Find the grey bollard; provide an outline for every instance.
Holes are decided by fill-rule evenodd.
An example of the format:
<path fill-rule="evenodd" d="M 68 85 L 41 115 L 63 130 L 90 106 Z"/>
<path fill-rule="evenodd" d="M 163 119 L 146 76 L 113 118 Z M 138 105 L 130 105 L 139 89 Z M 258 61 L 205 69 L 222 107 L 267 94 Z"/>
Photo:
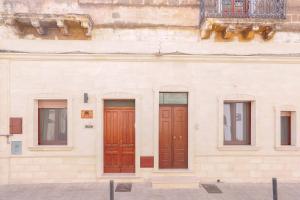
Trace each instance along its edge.
<path fill-rule="evenodd" d="M 110 180 L 110 200 L 114 200 L 114 181 L 112 180 Z"/>
<path fill-rule="evenodd" d="M 274 178 L 272 180 L 273 196 L 273 200 L 278 200 L 278 196 L 277 185 L 277 180 L 278 179 Z"/>

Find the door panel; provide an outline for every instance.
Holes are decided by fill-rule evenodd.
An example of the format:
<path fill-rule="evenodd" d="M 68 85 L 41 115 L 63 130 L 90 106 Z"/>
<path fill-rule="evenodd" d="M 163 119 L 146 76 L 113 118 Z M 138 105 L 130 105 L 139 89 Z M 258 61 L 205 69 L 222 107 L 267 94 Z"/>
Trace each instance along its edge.
<path fill-rule="evenodd" d="M 159 155 L 159 168 L 188 168 L 188 137 L 187 118 L 188 120 L 187 111 L 187 106 L 171 106 L 160 106 L 160 120 Z"/>
<path fill-rule="evenodd" d="M 162 168 L 171 168 L 172 166 L 172 108 L 170 107 L 160 107 L 160 128 L 159 133 L 160 131 L 159 142 L 159 167 Z"/>
<path fill-rule="evenodd" d="M 129 111 L 124 111 L 120 113 L 121 117 L 120 116 L 121 124 L 120 136 L 121 138 L 120 144 L 121 150 L 121 159 L 120 164 L 121 172 L 129 173 L 130 172 L 135 172 L 131 170 L 134 169 L 135 161 L 135 146 L 134 121 L 134 111 L 132 110 L 127 110 Z"/>
<path fill-rule="evenodd" d="M 187 146 L 188 142 L 187 127 L 187 109 L 186 105 L 185 107 L 181 106 L 183 107 L 173 107 L 173 128 L 174 126 L 173 133 L 174 134 L 173 147 L 174 154 L 173 161 L 173 167 L 176 168 L 187 168 Z"/>
<path fill-rule="evenodd" d="M 114 107 L 112 108 L 105 108 L 104 111 L 104 173 L 119 173 L 121 172 L 132 173 L 135 171 L 135 130 L 134 126 L 135 122 L 135 113 L 134 108 L 120 108 Z"/>
<path fill-rule="evenodd" d="M 118 112 L 113 110 L 109 110 L 105 112 L 105 135 L 104 137 L 105 141 L 104 152 L 105 150 L 104 158 L 105 164 L 104 169 L 105 173 L 108 169 L 109 172 L 118 172 L 119 170 L 119 157 L 118 134 L 118 128 L 117 130 L 118 124 Z"/>

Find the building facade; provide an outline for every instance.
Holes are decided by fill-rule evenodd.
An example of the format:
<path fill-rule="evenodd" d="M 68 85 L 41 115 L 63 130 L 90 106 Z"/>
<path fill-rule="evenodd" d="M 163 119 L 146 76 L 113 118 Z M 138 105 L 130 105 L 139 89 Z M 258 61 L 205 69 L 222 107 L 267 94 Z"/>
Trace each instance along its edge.
<path fill-rule="evenodd" d="M 273 176 L 287 182 L 299 181 L 300 147 L 300 94 L 300 4 L 300 0 L 286 1 L 242 0 L 238 1 L 206 0 L 195 1 L 167 0 L 155 1 L 125 0 L 115 1 L 95 0 L 37 1 L 1 0 L 0 49 L 0 184 L 23 183 L 44 183 L 105 181 L 112 178 L 136 181 L 152 181 L 153 185 L 160 186 L 176 182 L 186 186 L 201 182 L 221 181 L 230 182 L 269 182 Z"/>

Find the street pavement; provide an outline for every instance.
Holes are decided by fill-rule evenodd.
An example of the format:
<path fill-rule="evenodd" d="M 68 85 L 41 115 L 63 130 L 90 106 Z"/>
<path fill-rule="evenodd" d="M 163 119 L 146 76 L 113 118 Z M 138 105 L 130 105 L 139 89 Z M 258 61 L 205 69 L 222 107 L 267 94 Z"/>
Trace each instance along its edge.
<path fill-rule="evenodd" d="M 272 200 L 272 184 L 252 184 L 242 183 L 244 184 L 237 183 L 233 184 L 225 183 L 218 183 L 217 186 L 221 189 L 222 193 L 220 194 L 210 194 L 200 185 L 199 189 L 152 189 L 151 183 L 134 183 L 131 192 L 115 192 L 115 200 Z M 54 184 L 4 185 L 0 186 L 0 200 L 109 200 L 109 183 L 77 183 L 75 184 Z M 300 184 L 290 183 L 283 184 L 278 184 L 278 200 L 300 200 Z"/>

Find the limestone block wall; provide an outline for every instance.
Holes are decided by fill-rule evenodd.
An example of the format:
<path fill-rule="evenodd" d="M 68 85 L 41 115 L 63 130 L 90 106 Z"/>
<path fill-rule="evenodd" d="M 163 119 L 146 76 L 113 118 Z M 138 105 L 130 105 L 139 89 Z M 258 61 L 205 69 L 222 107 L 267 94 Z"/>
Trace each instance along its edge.
<path fill-rule="evenodd" d="M 16 0 L 0 0 L 0 12 L 11 13 L 34 13 L 63 14 L 68 13 L 85 14 L 89 14 L 95 23 L 95 28 L 114 27 L 124 28 L 133 27 L 184 27 L 182 28 L 191 27 L 198 28 L 199 22 L 199 0 L 116 0 L 112 1 L 102 0 L 72 0 L 62 1 L 40 0 L 31 1 L 29 0 L 24 1 Z M 299 0 L 288 0 L 287 5 L 287 20 L 283 20 L 285 31 L 299 31 L 299 12 L 300 4 Z"/>
<path fill-rule="evenodd" d="M 8 141 L 23 141 L 22 155 L 11 155 L 10 146 L 4 136 L 0 136 L 0 183 L 76 182 L 95 181 L 102 176 L 103 159 L 102 144 L 102 135 L 101 116 L 103 98 L 120 97 L 131 95 L 137 99 L 136 110 L 137 115 L 136 130 L 136 172 L 137 177 L 151 177 L 159 169 L 140 169 L 139 164 L 139 156 L 154 156 L 157 168 L 158 150 L 157 146 L 158 124 L 158 91 L 189 91 L 189 166 L 192 172 L 203 181 L 214 181 L 219 180 L 229 182 L 269 182 L 271 177 L 277 177 L 284 181 L 300 181 L 300 176 L 298 167 L 300 163 L 299 136 L 297 131 L 297 143 L 295 148 L 282 150 L 276 148 L 275 144 L 276 132 L 274 107 L 282 105 L 294 106 L 299 113 L 300 95 L 295 91 L 300 91 L 298 82 L 300 74 L 299 61 L 298 57 L 264 56 L 255 57 L 249 56 L 227 56 L 202 57 L 194 55 L 178 56 L 149 56 L 140 57 L 125 55 L 47 55 L 39 56 L 11 54 L 2 60 L 1 73 L 7 72 L 5 84 L 1 85 L 1 89 L 9 100 L 5 105 L 0 98 L 0 112 L 8 108 L 7 120 L 10 116 L 22 117 L 24 124 L 23 134 L 11 136 Z M 33 99 L 46 94 L 49 98 L 55 97 L 60 93 L 72 99 L 72 120 L 71 126 L 72 147 L 67 149 L 51 148 L 45 149 L 32 146 L 35 122 L 32 116 L 33 109 Z M 219 137 L 222 122 L 219 118 L 219 102 L 220 96 L 232 95 L 236 97 L 244 95 L 253 97 L 256 102 L 256 111 L 255 122 L 256 128 L 254 145 L 246 148 L 220 148 Z M 81 109 L 92 109 L 95 113 L 95 118 L 87 123 L 94 124 L 94 128 L 89 130 L 84 128 L 86 121 L 80 118 Z M 83 92 L 88 92 L 90 99 L 89 105 L 83 103 Z M 8 134 L 8 123 L 0 121 L 3 132 Z M 299 118 L 296 126 L 300 126 Z"/>
<path fill-rule="evenodd" d="M 48 157 L 39 156 L 35 157 L 11 157 L 9 161 L 9 179 L 8 183 L 27 183 L 58 183 L 63 182 L 67 183 L 74 182 L 85 182 L 96 181 L 96 170 L 95 157 L 73 156 L 64 157 L 58 156 Z"/>
<path fill-rule="evenodd" d="M 10 175 L 9 169 L 9 165 L 8 158 L 7 158 L 0 156 L 0 185 L 3 184 L 7 184 L 9 179 L 9 173 Z"/>
<path fill-rule="evenodd" d="M 282 182 L 299 182 L 300 178 L 300 174 L 298 170 L 300 162 L 299 156 L 254 156 L 248 155 L 239 156 L 229 155 L 227 156 L 205 156 L 197 157 L 197 174 L 203 181 L 214 182 L 218 180 L 225 182 L 270 182 L 273 177 L 278 178 Z"/>
<path fill-rule="evenodd" d="M 8 182 L 9 176 L 9 172 L 8 151 L 9 147 L 8 142 L 8 138 L 5 136 L 1 136 L 3 135 L 7 135 L 9 130 L 8 120 L 9 108 L 9 60 L 1 60 L 0 63 L 0 95 L 1 99 L 0 104 L 0 153 L 0 184 L 3 184 Z"/>
<path fill-rule="evenodd" d="M 287 18 L 284 25 L 283 26 L 285 30 L 295 31 L 299 31 L 298 27 L 300 23 L 300 1 L 298 0 L 288 0 L 287 3 L 288 3 L 287 10 Z"/>

